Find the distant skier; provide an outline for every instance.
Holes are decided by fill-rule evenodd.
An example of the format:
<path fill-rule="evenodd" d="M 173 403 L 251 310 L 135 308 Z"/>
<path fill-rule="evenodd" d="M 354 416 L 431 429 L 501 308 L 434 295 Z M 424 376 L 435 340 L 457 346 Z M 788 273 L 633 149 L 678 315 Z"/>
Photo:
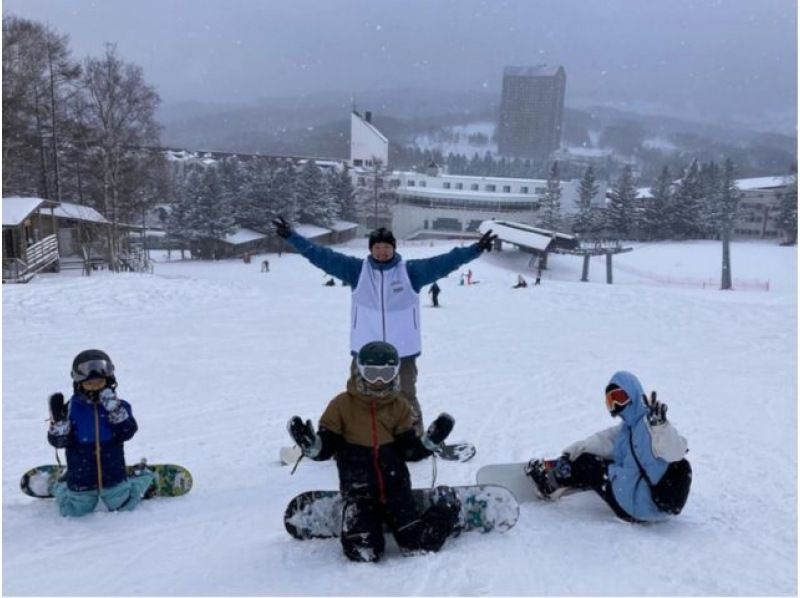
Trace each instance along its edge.
<path fill-rule="evenodd" d="M 324 284 L 324 286 L 332 287 L 336 284 L 334 279 L 333 278 L 329 278 Z"/>
<path fill-rule="evenodd" d="M 433 308 L 439 306 L 438 298 L 441 291 L 440 287 L 438 285 L 435 281 L 431 286 L 429 290 L 429 294 L 431 295 Z"/>
<path fill-rule="evenodd" d="M 688 451 L 687 442 L 666 419 L 667 405 L 657 400 L 655 391 L 647 398 L 638 379 L 632 373 L 621 371 L 613 375 L 606 389 L 606 405 L 612 417 L 621 417 L 621 423 L 568 446 L 561 457 L 554 460 L 532 459 L 526 469 L 542 498 L 555 499 L 568 490 L 594 490 L 610 507 L 618 517 L 630 522 L 649 522 L 663 520 L 680 513 L 688 497 L 691 483 L 691 466 L 684 456 Z"/>
<path fill-rule="evenodd" d="M 304 423 L 299 416 L 292 417 L 288 424 L 288 431 L 306 457 L 319 461 L 335 457 L 339 476 L 340 490 L 343 496 L 341 542 L 345 555 L 353 561 L 378 562 L 384 550 L 383 524 L 387 524 L 403 553 L 438 552 L 457 524 L 461 501 L 448 486 L 438 486 L 433 504 L 423 512 L 419 511 L 412 495 L 410 476 L 406 463 L 428 457 L 448 436 L 454 425 L 454 418 L 443 412 L 420 438 L 414 429 L 412 409 L 399 390 L 400 357 L 396 349 L 388 343 L 377 341 L 368 343 L 357 354 L 357 373 L 350 377 L 346 390 L 332 399 L 319 420 L 319 431 L 315 432 L 310 420 Z"/>
<path fill-rule="evenodd" d="M 117 382 L 112 361 L 105 352 L 98 350 L 87 350 L 78 354 L 73 361 L 71 373 L 74 393 L 66 405 L 62 393 L 51 394 L 50 401 L 51 422 L 48 432 L 48 442 L 55 447 L 66 449 L 67 470 L 66 479 L 58 482 L 53 490 L 61 515 L 77 517 L 91 513 L 101 499 L 109 510 L 133 510 L 139 503 L 153 482 L 153 474 L 143 468 L 138 475 L 129 478 L 127 474 L 123 446 L 139 429 L 129 404 L 116 395 Z"/>
<path fill-rule="evenodd" d="M 279 236 L 287 241 L 305 258 L 328 274 L 346 282 L 352 288 L 350 328 L 351 373 L 355 373 L 356 365 L 355 355 L 365 343 L 377 340 L 393 343 L 401 357 L 400 386 L 415 414 L 417 432 L 421 435 L 424 428 L 421 408 L 416 393 L 417 368 L 416 359 L 421 352 L 420 295 L 421 289 L 480 256 L 485 251 L 490 251 L 495 237 L 490 229 L 476 242 L 464 248 L 455 248 L 446 253 L 428 258 L 405 261 L 396 251 L 396 239 L 391 231 L 382 227 L 372 232 L 369 237 L 369 256 L 362 259 L 340 253 L 329 248 L 316 245 L 294 231 L 286 220 L 279 216 L 273 223 Z"/>

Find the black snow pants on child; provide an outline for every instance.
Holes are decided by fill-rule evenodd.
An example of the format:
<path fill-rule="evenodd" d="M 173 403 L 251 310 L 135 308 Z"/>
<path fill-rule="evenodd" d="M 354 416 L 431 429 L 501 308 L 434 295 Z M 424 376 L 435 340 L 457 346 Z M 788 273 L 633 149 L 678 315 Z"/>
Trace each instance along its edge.
<path fill-rule="evenodd" d="M 351 496 L 345 498 L 343 509 L 341 541 L 345 555 L 353 561 L 374 562 L 379 560 L 385 549 L 384 524 L 387 526 L 404 555 L 410 555 L 422 552 L 436 552 L 442 547 L 448 536 L 452 533 L 457 520 L 458 509 L 442 505 L 433 505 L 420 514 L 410 491 L 387 497 L 386 505 L 369 496 Z"/>

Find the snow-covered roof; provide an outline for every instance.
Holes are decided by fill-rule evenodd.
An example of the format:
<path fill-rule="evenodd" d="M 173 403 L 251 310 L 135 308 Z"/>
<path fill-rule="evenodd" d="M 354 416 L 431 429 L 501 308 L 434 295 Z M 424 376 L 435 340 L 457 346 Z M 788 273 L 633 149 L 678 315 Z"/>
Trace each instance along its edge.
<path fill-rule="evenodd" d="M 359 118 L 358 119 L 382 141 L 388 143 L 388 138 L 379 131 L 372 123 L 368 121 L 363 117 L 357 111 L 353 111 L 353 115 Z"/>
<path fill-rule="evenodd" d="M 356 223 L 342 220 L 335 220 L 331 226 L 332 231 L 341 232 L 351 230 L 360 226 Z"/>
<path fill-rule="evenodd" d="M 315 225 L 307 224 L 300 224 L 295 227 L 296 232 L 302 236 L 308 239 L 313 239 L 313 238 L 328 234 L 331 232 L 331 229 L 319 227 Z"/>
<path fill-rule="evenodd" d="M 494 220 L 486 220 L 481 223 L 478 229 L 482 234 L 491 229 L 501 240 L 526 247 L 544 251 L 553 240 L 553 234 L 549 231 L 521 224 Z"/>
<path fill-rule="evenodd" d="M 225 236 L 224 241 L 233 245 L 237 245 L 266 238 L 266 235 L 246 228 L 237 228 L 235 231 Z"/>
<path fill-rule="evenodd" d="M 781 187 L 788 185 L 793 175 L 785 175 L 783 176 L 757 177 L 753 178 L 737 179 L 736 182 L 737 187 L 741 190 L 766 189 Z"/>
<path fill-rule="evenodd" d="M 529 193 L 495 192 L 448 189 L 443 189 L 431 187 L 401 187 L 396 188 L 397 195 L 403 197 L 410 196 L 449 199 L 457 199 L 466 201 L 485 202 L 510 203 L 527 203 L 539 201 L 537 195 Z"/>
<path fill-rule="evenodd" d="M 110 222 L 101 214 L 93 208 L 78 204 L 62 201 L 59 206 L 55 208 L 53 212 L 56 217 L 102 224 L 110 224 Z"/>
<path fill-rule="evenodd" d="M 36 197 L 6 197 L 2 199 L 2 226 L 17 226 L 23 222 L 28 216 L 48 200 Z"/>
<path fill-rule="evenodd" d="M 744 191 L 762 189 L 772 189 L 787 186 L 791 181 L 794 175 L 784 175 L 780 176 L 758 177 L 738 179 L 735 180 L 736 186 L 740 191 Z M 651 187 L 639 187 L 637 191 L 638 196 L 644 198 L 652 198 Z"/>

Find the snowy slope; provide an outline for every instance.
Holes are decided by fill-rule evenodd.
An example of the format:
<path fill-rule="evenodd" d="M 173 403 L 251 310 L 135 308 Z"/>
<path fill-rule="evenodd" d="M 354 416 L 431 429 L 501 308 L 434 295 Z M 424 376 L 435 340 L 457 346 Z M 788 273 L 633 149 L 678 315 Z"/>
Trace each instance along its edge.
<path fill-rule="evenodd" d="M 344 558 L 336 541 L 297 542 L 282 530 L 282 512 L 290 498 L 304 489 L 336 487 L 335 464 L 302 463 L 294 476 L 277 462 L 279 447 L 289 443 L 284 424 L 294 413 L 317 420 L 328 400 L 343 387 L 350 360 L 347 349 L 348 288 L 322 286 L 327 277 L 296 255 L 270 256 L 271 273 L 259 273 L 260 261 L 158 263 L 154 275 L 44 276 L 27 285 L 3 286 L 3 594 L 26 595 L 461 595 L 597 594 L 790 595 L 797 594 L 797 334 L 796 249 L 756 243 L 733 244 L 733 277 L 770 282 L 770 289 L 726 292 L 653 280 L 718 277 L 721 250 L 718 243 L 666 243 L 642 246 L 616 258 L 615 285 L 604 285 L 604 261 L 593 261 L 590 283 L 580 283 L 580 259 L 556 255 L 540 286 L 512 291 L 517 273 L 525 274 L 528 257 L 515 251 L 489 254 L 470 264 L 479 285 L 458 287 L 458 272 L 440 282 L 442 309 L 425 307 L 419 393 L 428 418 L 445 409 L 458 419 L 452 438 L 475 441 L 480 453 L 468 464 L 438 462 L 438 483 L 469 484 L 481 464 L 555 455 L 570 442 L 613 423 L 604 410 L 602 390 L 613 371 L 628 368 L 670 405 L 669 416 L 688 440 L 696 479 L 683 515 L 665 525 L 635 526 L 619 522 L 597 497 L 585 493 L 554 504 L 523 504 L 519 524 L 507 534 L 463 534 L 435 555 L 402 559 L 393 547 L 378 565 L 353 564 Z M 74 354 L 90 346 L 106 349 L 116 361 L 120 395 L 131 401 L 141 430 L 125 448 L 129 460 L 176 461 L 192 469 L 196 486 L 182 499 L 150 501 L 133 513 L 98 512 L 81 520 L 61 519 L 52 501 L 31 500 L 17 490 L 20 474 L 31 466 L 55 460 L 46 438 L 47 394 L 69 388 L 69 367 Z M 401 245 L 406 258 L 429 256 L 453 245 Z M 416 486 L 431 484 L 431 462 L 410 465 Z M 342 249 L 360 257 L 367 252 L 363 241 Z"/>

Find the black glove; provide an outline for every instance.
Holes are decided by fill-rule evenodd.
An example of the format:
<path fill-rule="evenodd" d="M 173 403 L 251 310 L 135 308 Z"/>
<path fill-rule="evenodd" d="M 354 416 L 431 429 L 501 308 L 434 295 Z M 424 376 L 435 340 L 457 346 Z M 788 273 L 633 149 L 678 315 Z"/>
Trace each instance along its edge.
<path fill-rule="evenodd" d="M 49 396 L 49 409 L 51 422 L 59 422 L 67 419 L 67 409 L 64 400 L 64 395 L 59 392 Z"/>
<path fill-rule="evenodd" d="M 438 448 L 448 436 L 454 427 L 455 421 L 453 417 L 446 413 L 441 413 L 430 425 L 422 439 L 422 442 L 425 447 L 432 451 Z"/>
<path fill-rule="evenodd" d="M 661 425 L 666 423 L 667 419 L 666 415 L 668 407 L 667 405 L 658 401 L 656 391 L 652 391 L 650 397 L 644 396 L 644 400 L 648 410 L 648 423 L 652 426 Z"/>
<path fill-rule="evenodd" d="M 279 216 L 271 222 L 275 226 L 277 235 L 282 238 L 285 239 L 289 237 L 292 234 L 293 230 L 291 226 L 282 216 Z"/>
<path fill-rule="evenodd" d="M 290 435 L 306 456 L 313 457 L 317 455 L 321 449 L 321 440 L 316 434 L 312 423 L 309 419 L 304 423 L 299 416 L 293 416 L 288 423 L 287 428 Z"/>
<path fill-rule="evenodd" d="M 497 236 L 496 234 L 492 235 L 492 230 L 490 229 L 481 237 L 477 243 L 480 251 L 481 252 L 487 251 L 490 252 L 492 248 L 492 245 Z"/>

